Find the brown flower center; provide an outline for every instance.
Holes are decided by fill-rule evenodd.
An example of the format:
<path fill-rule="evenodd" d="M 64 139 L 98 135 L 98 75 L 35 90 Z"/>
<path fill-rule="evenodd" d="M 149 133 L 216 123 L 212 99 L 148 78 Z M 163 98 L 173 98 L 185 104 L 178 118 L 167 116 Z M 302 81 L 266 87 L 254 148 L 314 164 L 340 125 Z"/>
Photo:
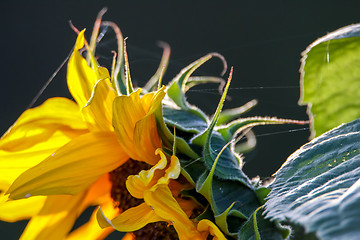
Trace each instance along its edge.
<path fill-rule="evenodd" d="M 136 238 L 136 240 L 149 240 L 147 239 L 155 240 L 159 239 L 170 240 L 175 240 L 179 239 L 176 231 L 174 227 L 165 222 L 154 222 L 156 223 L 152 223 L 148 224 L 143 228 L 137 231 L 133 232 Z"/>
<path fill-rule="evenodd" d="M 151 165 L 146 163 L 130 159 L 118 168 L 109 173 L 110 177 L 110 181 L 112 182 L 111 196 L 115 203 L 116 207 L 124 211 L 128 209 L 139 205 L 144 202 L 143 199 L 138 199 L 133 197 L 128 191 L 125 184 L 126 180 L 129 175 L 136 175 L 142 170 L 146 170 L 151 168 Z M 178 239 L 178 236 L 173 226 L 165 222 L 157 222 L 148 224 L 143 228 L 134 232 L 133 233 L 138 240 L 157 239 Z"/>
<path fill-rule="evenodd" d="M 129 175 L 136 175 L 142 170 L 152 168 L 149 164 L 131 159 L 130 159 L 118 168 L 109 173 L 110 177 L 110 181 L 112 182 L 111 196 L 115 203 L 116 207 L 124 211 L 128 209 L 139 205 L 144 202 L 143 199 L 138 199 L 133 197 L 128 191 L 125 184 L 127 179 Z"/>

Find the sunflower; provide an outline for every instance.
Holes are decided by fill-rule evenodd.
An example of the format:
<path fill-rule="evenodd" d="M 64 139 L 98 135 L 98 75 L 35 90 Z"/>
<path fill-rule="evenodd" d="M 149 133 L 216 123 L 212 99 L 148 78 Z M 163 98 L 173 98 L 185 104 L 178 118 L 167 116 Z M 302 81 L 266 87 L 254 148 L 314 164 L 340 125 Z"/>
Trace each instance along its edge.
<path fill-rule="evenodd" d="M 164 45 L 164 54 L 157 72 L 142 89 L 133 88 L 125 45 L 119 28 L 112 22 L 102 23 L 114 29 L 118 40 L 118 55 L 114 57 L 111 74 L 106 68 L 100 67 L 95 57 L 96 40 L 101 23 L 102 11 L 96 21 L 90 46 L 85 39 L 84 32 L 74 29 L 78 34 L 74 49 L 68 63 L 67 76 L 68 88 L 75 101 L 65 98 L 50 98 L 38 107 L 26 110 L 0 139 L 0 220 L 11 222 L 30 219 L 20 239 L 105 239 L 114 229 L 126 233 L 124 239 L 194 239 L 260 238 L 258 225 L 265 226 L 264 234 L 286 237 L 290 231 L 262 216 L 262 208 L 269 190 L 257 179 L 250 180 L 242 170 L 243 160 L 241 152 L 250 150 L 254 145 L 254 136 L 250 129 L 256 125 L 294 123 L 307 124 L 303 121 L 263 117 L 239 118 L 240 114 L 248 110 L 257 103 L 252 101 L 240 108 L 221 111 L 232 79 L 232 67 L 215 114 L 210 118 L 198 108 L 187 101 L 185 94 L 191 87 L 207 82 L 226 83 L 222 78 L 205 76 L 191 77 L 194 71 L 213 57 L 221 58 L 224 65 L 223 75 L 227 68 L 225 59 L 218 53 L 210 53 L 188 65 L 165 87 L 160 84 L 168 62 L 170 51 L 168 46 Z M 97 206 L 87 223 L 73 230 L 76 219 L 90 206 Z M 237 141 L 246 135 L 248 141 Z"/>
<path fill-rule="evenodd" d="M 83 31 L 79 32 L 73 52 L 69 60 L 67 78 L 69 90 L 75 101 L 59 97 L 49 99 L 38 107 L 25 111 L 3 136 L 0 141 L 0 183 L 1 191 L 0 220 L 12 222 L 31 218 L 20 239 L 103 239 L 115 229 L 128 232 L 132 232 L 143 228 L 149 223 L 160 222 L 160 232 L 170 228 L 176 230 L 165 234 L 172 234 L 182 239 L 206 239 L 209 233 L 220 238 L 224 238 L 222 234 L 212 222 L 204 220 L 196 224 L 189 218 L 198 205 L 194 201 L 181 198 L 179 192 L 190 184 L 186 180 L 178 181 L 180 174 L 180 163 L 176 156 L 163 153 L 154 112 L 160 108 L 165 94 L 165 87 L 161 87 L 157 91 L 143 94 L 141 89 L 130 91 L 128 95 L 121 95 L 112 82 L 108 70 L 98 66 L 85 40 Z M 98 213 L 100 228 L 96 216 L 96 209 L 88 223 L 75 230 L 70 232 L 78 216 L 91 205 L 99 205 L 107 217 L 114 218 L 113 223 L 106 225 L 105 217 Z M 85 45 L 90 55 L 90 64 L 81 54 Z M 126 237 L 139 236 L 145 232 L 138 231 Z"/>

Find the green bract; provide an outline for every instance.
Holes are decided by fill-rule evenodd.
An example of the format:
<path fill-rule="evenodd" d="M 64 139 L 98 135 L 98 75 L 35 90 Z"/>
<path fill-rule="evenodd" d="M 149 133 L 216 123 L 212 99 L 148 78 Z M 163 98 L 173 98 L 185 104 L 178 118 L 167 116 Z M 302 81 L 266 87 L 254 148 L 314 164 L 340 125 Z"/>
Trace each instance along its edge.
<path fill-rule="evenodd" d="M 191 74 L 199 67 L 214 56 L 223 60 L 226 71 L 226 63 L 222 56 L 216 53 L 211 53 L 185 67 L 167 86 L 167 97 L 163 103 L 163 107 L 157 111 L 156 116 L 164 146 L 172 146 L 176 140 L 176 153 L 180 160 L 183 174 L 194 187 L 193 191 L 184 191 L 183 195 L 194 199 L 205 207 L 205 211 L 197 217 L 198 220 L 206 218 L 212 221 L 230 238 L 236 238 L 243 239 L 243 236 L 276 236 L 281 238 L 289 234 L 288 229 L 284 229 L 277 223 L 264 219 L 261 215 L 262 210 L 258 212 L 258 218 L 253 217 L 257 209 L 260 209 L 269 190 L 263 187 L 256 181 L 251 181 L 242 170 L 243 163 L 241 152 L 235 152 L 237 141 L 234 140 L 239 136 L 243 138 L 246 134 L 250 138 L 251 128 L 258 125 L 291 123 L 302 124 L 307 122 L 265 117 L 238 118 L 241 114 L 254 106 L 256 101 L 251 101 L 244 106 L 234 109 L 222 111 L 223 104 L 231 81 L 232 69 L 215 114 L 210 118 L 199 109 L 187 101 L 185 94 L 188 89 L 196 85 L 211 82 L 224 82 L 224 80 L 214 77 L 192 77 Z M 252 226 L 259 221 L 259 226 L 265 226 L 265 229 L 257 230 Z M 176 138 L 173 134 L 175 127 Z"/>

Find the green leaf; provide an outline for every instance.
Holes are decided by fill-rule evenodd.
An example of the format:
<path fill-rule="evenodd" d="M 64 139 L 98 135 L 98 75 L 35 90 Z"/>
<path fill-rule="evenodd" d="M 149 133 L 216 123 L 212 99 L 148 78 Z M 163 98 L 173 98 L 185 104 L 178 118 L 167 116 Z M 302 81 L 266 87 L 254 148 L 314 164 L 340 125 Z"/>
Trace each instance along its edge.
<path fill-rule="evenodd" d="M 238 233 L 238 240 L 257 240 L 259 239 L 264 240 L 275 240 L 280 239 L 278 240 L 286 239 L 290 233 L 289 229 L 281 226 L 264 218 L 263 213 L 263 209 L 259 209 L 253 213 L 253 214 L 248 220 L 241 228 Z"/>
<path fill-rule="evenodd" d="M 242 163 L 241 159 L 237 158 L 234 153 L 230 149 L 228 146 L 221 155 L 218 160 L 217 165 L 215 169 L 214 175 L 222 179 L 236 180 L 241 182 L 246 186 L 250 187 L 251 185 L 247 176 L 242 170 Z M 203 160 L 208 168 L 211 168 L 220 150 L 227 144 L 218 132 L 214 131 L 211 136 L 210 145 L 208 148 L 204 148 Z"/>
<path fill-rule="evenodd" d="M 190 160 L 186 160 L 180 159 L 181 171 L 182 175 L 184 175 L 187 180 L 193 185 L 197 184 L 196 183 L 204 172 L 205 171 L 207 171 L 207 169 L 203 162 L 201 161 L 200 160 L 200 156 L 198 159 Z"/>
<path fill-rule="evenodd" d="M 214 174 L 218 162 L 221 156 L 227 148 L 230 143 L 228 143 L 222 148 L 218 154 L 210 171 L 205 171 L 198 179 L 196 183 L 196 191 L 202 194 L 208 201 L 214 214 L 217 224 L 223 232 L 229 235 L 236 235 L 242 224 L 259 206 L 259 202 L 257 201 L 257 197 L 253 189 L 248 187 L 239 181 L 225 180 L 217 178 Z"/>
<path fill-rule="evenodd" d="M 312 136 L 318 136 L 327 131 L 343 123 L 347 123 L 360 117 L 360 70 L 359 66 L 360 56 L 360 24 L 345 27 L 335 31 L 319 39 L 310 45 L 303 53 L 301 72 L 301 80 L 300 84 L 301 90 L 301 95 L 299 103 L 304 105 L 308 104 L 308 111 L 309 115 L 312 120 Z"/>
<path fill-rule="evenodd" d="M 345 124 L 326 133 L 308 143 L 291 155 L 280 169 L 275 173 L 276 179 L 269 187 L 272 189 L 265 204 L 267 217 L 281 221 L 289 221 L 303 226 L 308 234 L 310 232 L 315 232 L 320 239 L 358 239 L 360 235 L 360 228 L 359 228 L 360 216 L 360 119 Z"/>
<path fill-rule="evenodd" d="M 230 74 L 222 96 L 220 100 L 215 113 L 209 125 L 206 130 L 192 138 L 189 142 L 194 145 L 202 148 L 202 159 L 206 165 L 209 169 L 214 168 L 214 174 L 222 179 L 226 179 L 237 180 L 241 182 L 248 187 L 252 188 L 248 178 L 241 169 L 242 165 L 241 159 L 239 158 L 227 147 L 223 147 L 231 141 L 225 142 L 220 134 L 214 130 L 225 100 L 228 89 L 231 81 L 233 69 L 231 68 Z M 216 168 L 213 167 L 217 164 Z M 224 152 L 221 154 L 219 153 Z"/>
<path fill-rule="evenodd" d="M 236 236 L 238 229 L 244 221 L 245 220 L 247 220 L 247 217 L 239 211 L 235 210 L 232 210 L 236 202 L 233 202 L 224 212 L 216 216 L 215 217 L 215 221 L 217 225 L 221 229 L 228 235 Z M 232 220 L 230 223 L 231 225 L 228 224 L 228 218 L 232 216 Z"/>

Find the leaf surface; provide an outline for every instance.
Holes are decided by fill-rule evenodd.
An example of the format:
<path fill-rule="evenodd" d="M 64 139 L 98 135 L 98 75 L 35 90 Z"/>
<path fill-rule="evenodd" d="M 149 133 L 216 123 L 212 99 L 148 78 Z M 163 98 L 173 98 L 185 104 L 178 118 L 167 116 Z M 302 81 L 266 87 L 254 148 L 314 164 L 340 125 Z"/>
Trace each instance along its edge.
<path fill-rule="evenodd" d="M 352 121 L 360 117 L 360 70 L 359 66 L 360 58 L 360 24 L 355 24 L 339 29 L 319 39 L 313 43 L 303 52 L 302 65 L 300 70 L 301 74 L 301 79 L 300 83 L 301 91 L 301 95 L 299 103 L 303 105 L 308 105 L 308 111 L 312 124 L 312 136 L 318 136 L 327 131 L 341 124 Z"/>
<path fill-rule="evenodd" d="M 345 124 L 326 133 L 308 143 L 291 155 L 279 170 L 275 173 L 276 179 L 270 186 L 271 190 L 266 203 L 266 215 L 272 219 L 283 221 L 287 220 L 302 225 L 307 232 L 315 232 L 320 239 L 358 239 L 360 232 L 359 224 L 360 220 L 360 137 L 360 119 Z"/>

